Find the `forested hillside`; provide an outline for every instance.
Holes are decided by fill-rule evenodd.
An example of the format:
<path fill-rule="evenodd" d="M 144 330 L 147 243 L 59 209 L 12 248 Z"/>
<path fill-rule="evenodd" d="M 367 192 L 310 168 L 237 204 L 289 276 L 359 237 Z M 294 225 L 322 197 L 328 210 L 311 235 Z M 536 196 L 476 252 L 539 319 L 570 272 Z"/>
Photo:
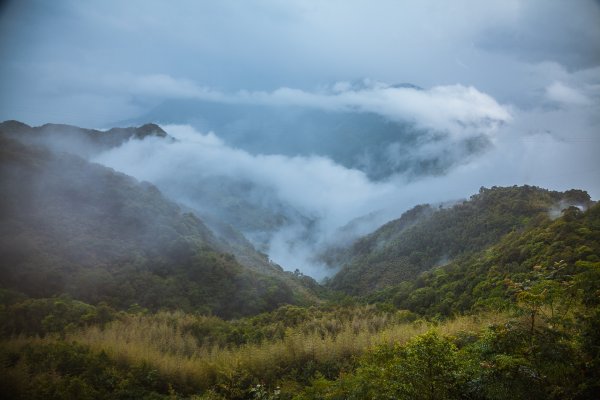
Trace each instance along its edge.
<path fill-rule="evenodd" d="M 65 294 L 92 304 L 103 302 L 121 310 L 136 305 L 154 310 L 166 308 L 218 314 L 224 316 L 244 315 L 274 308 L 282 304 L 304 302 L 314 297 L 299 279 L 266 261 L 252 269 L 240 265 L 232 255 L 217 251 L 229 247 L 219 241 L 194 214 L 183 212 L 150 184 L 137 182 L 132 178 L 66 153 L 53 153 L 42 148 L 30 147 L 6 138 L 0 138 L 0 186 L 4 189 L 0 203 L 0 256 L 1 262 L 0 277 L 3 289 L 10 289 L 32 297 L 47 297 Z"/>
<path fill-rule="evenodd" d="M 148 1 L 0 0 L 0 400 L 600 400 L 600 0 L 320 1 Z"/>
<path fill-rule="evenodd" d="M 600 207 L 582 190 L 555 192 L 531 186 L 484 189 L 468 200 L 448 206 L 419 205 L 347 248 L 333 249 L 319 256 L 332 265 L 344 266 L 325 288 L 303 274 L 286 272 L 258 252 L 236 230 L 213 216 L 210 229 L 194 214 L 169 200 L 155 187 L 66 152 L 67 147 L 35 146 L 31 140 L 14 140 L 0 134 L 0 310 L 0 392 L 12 399 L 295 399 L 595 399 L 600 388 Z"/>
<path fill-rule="evenodd" d="M 504 309 L 509 301 L 514 301 L 522 287 L 534 284 L 548 277 L 555 280 L 568 281 L 567 286 L 572 284 L 574 277 L 578 277 L 580 286 L 590 299 L 599 294 L 600 282 L 594 280 L 586 281 L 587 274 L 600 264 L 600 204 L 595 204 L 584 212 L 573 206 L 563 210 L 562 217 L 555 220 L 546 220 L 524 231 L 513 232 L 505 236 L 497 243 L 485 250 L 464 256 L 444 266 L 425 272 L 418 277 L 370 295 L 370 300 L 378 302 L 387 301 L 402 309 L 407 309 L 420 314 L 446 316 L 488 309 Z M 557 288 L 546 287 L 551 291 Z"/>
<path fill-rule="evenodd" d="M 347 249 L 333 249 L 322 256 L 335 266 L 341 266 L 341 270 L 335 275 L 329 284 L 332 288 L 355 294 L 364 294 L 416 278 L 420 274 L 437 266 L 446 264 L 456 258 L 474 254 L 492 245 L 511 232 L 520 232 L 548 221 L 555 214 L 569 205 L 576 205 L 585 208 L 591 203 L 588 193 L 578 190 L 572 190 L 562 193 L 529 186 L 483 189 L 468 200 L 447 208 L 422 205 L 409 210 L 398 219 L 386 224 L 371 234 L 358 240 Z"/>
<path fill-rule="evenodd" d="M 461 255 L 453 261 L 404 282 L 361 298 L 340 296 L 316 307 L 284 306 L 267 313 L 230 321 L 204 314 L 206 309 L 188 302 L 195 297 L 186 291 L 177 300 L 194 312 L 171 311 L 149 312 L 137 306 L 119 312 L 112 303 L 89 304 L 67 297 L 28 299 L 12 290 L 1 290 L 0 391 L 15 399 L 179 398 L 200 399 L 466 399 L 595 399 L 600 388 L 600 205 L 592 203 L 586 211 L 570 206 L 552 217 L 538 215 L 536 222 L 509 233 L 485 249 Z M 254 286 L 261 285 L 231 259 L 221 255 L 224 265 Z M 432 218 L 422 207 L 403 216 L 405 230 L 421 218 Z M 253 301 L 245 286 L 238 285 L 234 300 Z M 187 239 L 205 231 L 198 221 L 188 224 Z M 14 158 L 21 146 L 8 142 L 2 157 Z M 43 151 L 29 161 L 48 168 L 47 154 Z M 143 268 L 128 276 L 133 281 L 145 282 Z M 174 269 L 166 279 L 178 283 L 183 270 Z M 567 192 L 570 201 L 588 198 L 580 191 Z M 218 259 L 219 255 L 206 248 L 196 254 L 207 254 Z M 244 307 L 222 298 L 215 299 L 233 307 Z M 160 284 L 145 288 L 150 291 L 161 290 Z M 189 274 L 184 278 L 200 286 Z M 210 284 L 223 285 L 223 281 L 211 280 Z M 193 261 L 184 267 L 196 270 Z M 537 193 L 553 193 L 527 188 Z"/>

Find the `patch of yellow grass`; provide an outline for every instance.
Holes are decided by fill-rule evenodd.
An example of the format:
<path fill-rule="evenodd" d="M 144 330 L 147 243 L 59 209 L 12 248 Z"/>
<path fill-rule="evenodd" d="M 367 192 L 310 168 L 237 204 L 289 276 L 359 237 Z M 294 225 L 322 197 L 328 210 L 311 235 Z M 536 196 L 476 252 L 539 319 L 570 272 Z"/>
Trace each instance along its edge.
<path fill-rule="evenodd" d="M 381 324 L 382 329 L 373 329 L 374 319 L 363 320 L 357 318 L 342 322 L 328 321 L 332 324 L 337 324 L 334 335 L 298 327 L 294 329 L 288 328 L 283 339 L 268 341 L 258 344 L 247 344 L 231 348 L 221 348 L 200 343 L 191 334 L 183 332 L 179 324 L 173 322 L 180 318 L 199 318 L 175 313 L 160 313 L 152 317 L 132 316 L 114 322 L 103 329 L 94 327 L 68 335 L 67 340 L 83 343 L 98 351 L 103 350 L 114 359 L 127 363 L 146 362 L 177 383 L 201 390 L 209 388 L 220 379 L 227 379 L 243 372 L 265 382 L 273 382 L 291 369 L 300 367 L 308 362 L 323 363 L 337 362 L 361 355 L 366 350 L 382 343 L 403 343 L 433 327 L 444 335 L 454 335 L 460 332 L 477 332 L 487 325 L 499 323 L 506 320 L 506 315 L 491 314 L 474 317 L 460 317 L 435 325 L 424 322 Z"/>

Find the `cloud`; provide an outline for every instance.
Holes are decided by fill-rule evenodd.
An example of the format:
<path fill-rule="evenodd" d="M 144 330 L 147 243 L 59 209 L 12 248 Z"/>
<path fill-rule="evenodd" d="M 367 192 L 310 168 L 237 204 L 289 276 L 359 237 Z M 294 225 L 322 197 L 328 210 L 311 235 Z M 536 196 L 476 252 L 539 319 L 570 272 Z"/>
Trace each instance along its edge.
<path fill-rule="evenodd" d="M 248 91 L 244 90 L 228 93 L 201 86 L 189 79 L 176 78 L 166 74 L 152 74 L 135 76 L 130 74 L 107 74 L 97 70 L 67 69 L 62 72 L 64 81 L 58 86 L 64 91 L 77 93 L 73 86 L 80 88 L 89 84 L 88 92 L 113 97 L 120 93 L 124 96 L 140 97 L 152 102 L 173 98 L 178 99 L 199 99 L 218 103 L 308 107 L 334 111 L 363 112 L 375 113 L 396 122 L 413 122 L 420 128 L 450 135 L 454 140 L 483 134 L 492 136 L 499 126 L 511 120 L 510 107 L 498 103 L 495 99 L 471 86 L 455 85 L 441 86 L 425 89 L 409 86 L 395 86 L 366 79 L 357 83 L 339 82 L 311 91 L 294 88 L 284 87 L 269 91 Z M 45 71 L 46 76 L 53 72 Z"/>
<path fill-rule="evenodd" d="M 41 104 L 55 102 L 65 105 L 54 113 L 56 121 L 74 122 L 69 107 L 84 97 L 121 97 L 111 114 L 122 115 L 121 104 L 128 102 L 129 118 L 135 117 L 138 107 L 148 110 L 161 98 L 195 96 L 207 86 L 228 94 L 242 89 L 271 92 L 288 87 L 310 92 L 318 85 L 368 76 L 384 82 L 409 82 L 430 88 L 460 85 L 489 95 L 502 104 L 516 104 L 556 80 L 570 84 L 560 79 L 542 82 L 530 73 L 530 65 L 552 62 L 565 67 L 572 72 L 598 66 L 600 49 L 599 5 L 591 0 L 547 3 L 539 0 L 456 1 L 451 4 L 430 0 L 411 3 L 384 0 L 375 4 L 361 0 L 342 2 L 271 1 L 243 2 L 203 2 L 183 1 L 176 6 L 160 1 L 105 1 L 95 4 L 58 0 L 49 5 L 39 0 L 9 1 L 0 17 L 0 118 L 20 118 L 32 122 L 40 122 L 38 115 L 45 113 Z M 107 125 L 115 121 L 109 119 L 101 120 L 90 106 L 86 125 Z M 23 107 L 32 97 L 43 97 L 39 104 Z M 80 113 L 76 120 L 86 122 L 87 113 Z M 39 77 L 40 66 L 49 72 Z"/>
<path fill-rule="evenodd" d="M 190 80 L 174 78 L 164 74 L 155 74 L 136 77 L 122 76 L 105 77 L 104 81 L 116 91 L 122 90 L 135 95 L 150 95 L 162 98 L 191 98 L 231 104 L 252 104 L 278 106 L 295 106 L 315 108 L 334 111 L 365 112 L 377 114 L 397 122 L 412 122 L 421 128 L 449 134 L 455 139 L 483 134 L 492 135 L 499 126 L 511 120 L 510 107 L 501 105 L 490 96 L 474 88 L 461 85 L 437 86 L 430 89 L 424 89 L 408 86 L 394 86 L 384 83 L 365 80 L 358 86 L 349 82 L 338 82 L 320 90 L 310 91 L 294 88 L 284 87 L 269 91 L 240 91 L 232 93 L 226 93 L 199 86 Z"/>
<path fill-rule="evenodd" d="M 548 99 L 555 102 L 567 105 L 586 105 L 590 104 L 590 99 L 588 99 L 586 95 L 575 89 L 564 84 L 564 83 L 556 81 L 546 88 L 546 95 Z"/>
<path fill-rule="evenodd" d="M 511 120 L 509 108 L 499 104 L 490 96 L 474 88 L 460 85 L 438 86 L 426 90 L 412 87 L 396 87 L 376 82 L 367 82 L 369 86 L 356 89 L 348 82 L 338 82 L 332 86 L 332 93 L 313 93 L 297 89 L 281 88 L 269 93 L 251 93 L 243 92 L 238 95 L 240 100 L 275 104 L 296 105 L 344 111 L 372 112 L 396 121 L 410 121 L 425 129 L 431 129 L 441 132 L 447 132 L 458 138 L 482 133 L 491 134 L 500 125 Z"/>
<path fill-rule="evenodd" d="M 108 165 L 143 180 L 167 184 L 180 178 L 183 186 L 177 189 L 184 189 L 188 184 L 207 176 L 221 176 L 250 181 L 258 186 L 274 192 L 280 199 L 307 215 L 324 216 L 335 224 L 346 223 L 349 214 L 357 213 L 375 198 L 379 197 L 392 187 L 386 184 L 372 184 L 363 172 L 345 168 L 324 157 L 289 157 L 278 155 L 252 155 L 242 150 L 229 147 L 212 133 L 201 134 L 189 126 L 170 125 L 163 128 L 178 140 L 175 144 L 158 139 L 150 139 L 141 141 L 132 140 L 120 147 L 99 156 L 95 161 Z"/>
<path fill-rule="evenodd" d="M 342 167 L 323 157 L 288 157 L 277 155 L 252 155 L 244 151 L 229 147 L 212 133 L 202 134 L 187 126 L 163 126 L 168 133 L 179 140 L 173 143 L 156 138 L 147 138 L 142 141 L 132 140 L 117 148 L 102 154 L 93 160 L 146 181 L 151 181 L 172 198 L 201 212 L 218 216 L 223 210 L 216 211 L 215 203 L 207 204 L 198 192 L 208 188 L 207 183 L 212 177 L 222 182 L 232 180 L 237 183 L 233 188 L 236 198 L 242 198 L 256 208 L 260 208 L 263 204 L 284 204 L 280 211 L 271 207 L 270 212 L 284 212 L 289 221 L 270 237 L 270 256 L 276 261 L 291 269 L 298 268 L 318 278 L 329 273 L 311 260 L 317 246 L 330 236 L 335 229 L 355 217 L 374 207 L 395 190 L 392 184 L 371 182 L 363 172 Z M 296 213 L 317 223 L 311 228 L 297 220 Z"/>
<path fill-rule="evenodd" d="M 119 147 L 102 154 L 94 160 L 140 179 L 153 182 L 169 196 L 191 207 L 206 211 L 205 198 L 197 194 L 210 189 L 206 183 L 210 177 L 222 182 L 233 178 L 239 197 L 258 207 L 263 204 L 279 205 L 276 211 L 289 216 L 286 222 L 269 235 L 270 257 L 290 270 L 297 268 L 317 278 L 332 273 L 314 261 L 313 256 L 323 246 L 334 240 L 339 229 L 351 221 L 369 214 L 369 218 L 363 220 L 355 234 L 363 234 L 418 204 L 465 198 L 478 191 L 481 186 L 528 184 L 559 190 L 581 188 L 589 190 L 593 198 L 600 198 L 600 165 L 597 159 L 600 127 L 600 121 L 590 118 L 590 111 L 578 109 L 540 109 L 515 111 L 511 122 L 499 127 L 495 145 L 482 156 L 471 158 L 442 176 L 428 176 L 415 180 L 399 174 L 383 182 L 372 181 L 361 171 L 344 167 L 324 157 L 291 157 L 279 155 L 254 155 L 227 145 L 213 133 L 202 134 L 189 126 L 171 125 L 162 127 L 179 141 L 170 142 L 155 138 L 132 140 Z M 298 214 L 310 220 L 297 219 Z M 250 193 L 244 187 L 254 188 Z"/>
<path fill-rule="evenodd" d="M 534 0 L 532 1 L 509 1 L 514 8 L 512 16 L 479 32 L 476 42 L 478 46 L 489 51 L 505 53 L 528 63 L 536 63 L 550 61 L 554 61 L 566 66 L 572 70 L 585 69 L 596 66 L 600 63 L 600 26 L 596 23 L 600 18 L 600 7 L 598 2 L 594 0 L 587 0 L 572 2 Z M 569 18 L 564 17 L 569 14 Z"/>

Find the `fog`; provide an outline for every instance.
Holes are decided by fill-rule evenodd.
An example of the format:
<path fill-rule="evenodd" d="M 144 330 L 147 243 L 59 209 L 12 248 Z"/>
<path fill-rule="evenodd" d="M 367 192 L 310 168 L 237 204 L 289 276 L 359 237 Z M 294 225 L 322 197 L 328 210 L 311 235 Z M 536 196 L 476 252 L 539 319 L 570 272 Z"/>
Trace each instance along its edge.
<path fill-rule="evenodd" d="M 221 187 L 230 181 L 235 183 L 232 195 L 243 197 L 246 207 L 261 209 L 284 216 L 283 220 L 270 226 L 261 226 L 262 219 L 254 226 L 239 227 L 276 262 L 291 270 L 297 268 L 307 274 L 318 278 L 333 273 L 315 260 L 315 255 L 326 246 L 364 234 L 418 204 L 460 199 L 476 193 L 482 187 L 530 184 L 557 190 L 580 188 L 589 190 L 593 198 L 598 198 L 598 167 L 595 135 L 600 127 L 596 116 L 597 106 L 592 104 L 585 108 L 556 105 L 524 111 L 511 106 L 511 118 L 491 132 L 494 146 L 441 174 L 421 176 L 417 179 L 406 174 L 394 174 L 383 180 L 372 181 L 363 171 L 342 166 L 323 156 L 256 155 L 227 145 L 218 136 L 218 132 L 199 132 L 189 125 L 163 125 L 163 129 L 177 140 L 173 142 L 158 138 L 147 138 L 142 141 L 133 140 L 99 155 L 94 160 L 136 177 L 154 183 L 169 196 L 203 213 L 220 215 L 225 220 L 234 221 L 231 210 L 220 206 L 224 198 L 211 179 L 216 177 Z M 347 224 L 368 214 L 369 218 L 364 218 L 348 232 Z M 425 140 L 423 145 L 414 151 L 432 151 Z M 203 191 L 220 194 L 216 197 L 207 196 Z M 340 240 L 339 231 L 345 227 L 344 236 Z M 579 136 L 571 136 L 574 129 Z"/>

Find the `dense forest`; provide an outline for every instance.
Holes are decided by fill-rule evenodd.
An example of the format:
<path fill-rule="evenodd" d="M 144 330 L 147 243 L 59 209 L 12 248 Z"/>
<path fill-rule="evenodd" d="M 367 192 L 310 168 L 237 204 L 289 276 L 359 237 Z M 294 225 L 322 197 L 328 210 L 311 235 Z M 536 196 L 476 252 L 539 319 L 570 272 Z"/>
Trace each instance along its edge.
<path fill-rule="evenodd" d="M 330 282 L 331 287 L 353 294 L 362 294 L 414 278 L 434 266 L 446 264 L 456 258 L 474 254 L 489 247 L 510 232 L 525 230 L 548 220 L 554 207 L 559 211 L 572 205 L 587 208 L 591 202 L 588 194 L 580 190 L 571 190 L 563 193 L 550 191 L 528 186 L 502 188 L 482 189 L 468 200 L 449 207 L 425 205 L 419 205 L 406 212 L 398 219 L 390 222 L 358 241 L 348 248 L 334 249 L 324 253 L 322 257 L 335 267 L 342 266 L 341 270 Z"/>
<path fill-rule="evenodd" d="M 256 250 L 231 226 L 215 232 L 193 213 L 165 197 L 156 187 L 66 152 L 67 148 L 51 148 L 42 141 L 19 137 L 19 125 L 13 122 L 0 126 L 11 134 L 0 135 L 0 391 L 8 399 L 596 399 L 600 390 L 600 207 L 583 190 L 556 192 L 530 186 L 483 188 L 469 199 L 449 205 L 419 205 L 347 247 L 332 248 L 316 256 L 342 269 L 322 286 L 303 274 L 287 272 Z M 118 141 L 159 132 L 152 126 L 117 131 Z"/>
<path fill-rule="evenodd" d="M 164 308 L 210 313 L 226 317 L 246 315 L 275 308 L 280 305 L 310 302 L 314 295 L 307 281 L 268 263 L 265 257 L 249 249 L 233 248 L 218 238 L 192 213 L 184 212 L 175 204 L 167 199 L 153 186 L 66 153 L 53 153 L 43 148 L 29 147 L 9 139 L 0 139 L 0 185 L 5 189 L 0 204 L 2 223 L 0 234 L 1 277 L 4 288 L 35 297 L 49 297 L 65 294 L 92 304 L 103 302 L 122 310 L 135 305 L 153 310 Z M 263 259 L 262 263 L 243 266 L 235 259 L 234 252 L 244 259 Z"/>

